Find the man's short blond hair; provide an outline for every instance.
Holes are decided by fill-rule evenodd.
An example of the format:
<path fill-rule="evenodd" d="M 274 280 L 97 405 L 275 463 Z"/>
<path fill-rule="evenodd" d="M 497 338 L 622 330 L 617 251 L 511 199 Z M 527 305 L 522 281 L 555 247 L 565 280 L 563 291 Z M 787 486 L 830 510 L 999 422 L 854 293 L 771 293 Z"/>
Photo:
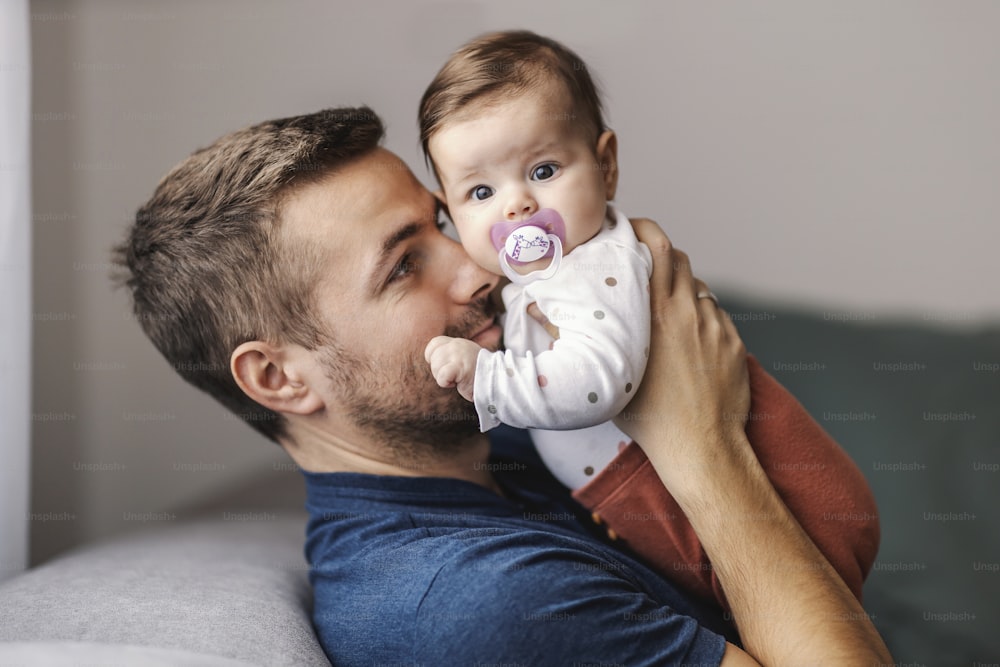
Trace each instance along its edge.
<path fill-rule="evenodd" d="M 368 107 L 327 109 L 316 113 L 268 121 L 229 134 L 183 160 L 163 178 L 150 199 L 140 207 L 124 241 L 114 249 L 115 262 L 122 268 L 115 279 L 129 290 L 136 319 L 155 346 L 185 380 L 210 394 L 260 433 L 275 441 L 286 434 L 286 418 L 250 399 L 237 384 L 230 370 L 230 356 L 236 347 L 245 341 L 289 342 L 312 349 L 336 346 L 317 314 L 315 287 L 327 261 L 316 250 L 282 233 L 281 209 L 284 199 L 299 188 L 322 180 L 334 171 L 375 150 L 383 137 L 383 124 Z"/>

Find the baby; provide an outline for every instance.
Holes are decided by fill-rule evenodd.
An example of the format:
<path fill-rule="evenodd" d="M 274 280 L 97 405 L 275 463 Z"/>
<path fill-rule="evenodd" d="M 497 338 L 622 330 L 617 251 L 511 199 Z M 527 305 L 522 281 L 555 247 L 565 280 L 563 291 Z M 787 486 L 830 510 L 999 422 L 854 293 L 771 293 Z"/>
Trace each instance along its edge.
<path fill-rule="evenodd" d="M 440 336 L 430 340 L 424 353 L 440 386 L 454 387 L 475 405 L 483 432 L 502 423 L 529 429 L 540 456 L 553 473 L 609 532 L 689 591 L 727 607 L 724 594 L 691 527 L 639 448 L 609 421 L 627 405 L 645 370 L 650 332 L 648 292 L 651 260 L 648 248 L 638 242 L 626 217 L 612 206 L 618 179 L 616 135 L 605 126 L 598 92 L 583 62 L 563 45 L 526 31 L 487 34 L 462 47 L 442 68 L 423 96 L 420 111 L 421 141 L 441 187 L 441 196 L 469 255 L 483 267 L 512 280 L 503 290 L 505 351 L 489 352 L 470 340 Z M 873 497 L 858 469 L 803 408 L 751 357 L 748 361 L 752 401 L 748 435 L 755 452 L 791 511 L 858 597 L 877 550 L 879 532 Z M 532 302 L 560 330 L 557 341 L 526 310 Z"/>

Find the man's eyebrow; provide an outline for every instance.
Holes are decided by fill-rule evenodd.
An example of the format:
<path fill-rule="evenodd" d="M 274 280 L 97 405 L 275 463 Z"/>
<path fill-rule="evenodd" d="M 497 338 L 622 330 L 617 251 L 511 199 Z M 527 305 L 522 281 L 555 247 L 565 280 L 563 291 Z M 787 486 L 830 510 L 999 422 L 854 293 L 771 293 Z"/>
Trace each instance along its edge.
<path fill-rule="evenodd" d="M 386 270 L 391 257 L 399 245 L 418 234 L 422 227 L 421 223 L 414 221 L 403 225 L 383 240 L 371 276 L 372 293 L 376 293 L 381 285 L 380 278 Z"/>

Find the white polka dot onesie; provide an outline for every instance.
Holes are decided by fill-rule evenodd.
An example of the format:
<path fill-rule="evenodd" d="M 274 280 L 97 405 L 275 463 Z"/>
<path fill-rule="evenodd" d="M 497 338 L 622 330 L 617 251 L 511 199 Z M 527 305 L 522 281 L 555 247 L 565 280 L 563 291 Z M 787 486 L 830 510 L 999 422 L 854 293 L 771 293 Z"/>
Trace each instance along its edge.
<path fill-rule="evenodd" d="M 615 222 L 606 221 L 598 234 L 566 255 L 554 277 L 523 285 L 509 284 L 502 293 L 506 309 L 504 328 L 505 351 L 481 351 L 477 359 L 474 398 L 482 432 L 503 423 L 531 430 L 532 438 L 544 462 L 562 483 L 573 489 L 580 488 L 605 467 L 630 440 L 609 421 L 627 405 L 645 370 L 650 337 L 649 282 L 652 269 L 650 250 L 638 241 L 627 218 L 609 207 Z M 560 338 L 555 341 L 525 310 L 533 301 L 560 331 Z"/>

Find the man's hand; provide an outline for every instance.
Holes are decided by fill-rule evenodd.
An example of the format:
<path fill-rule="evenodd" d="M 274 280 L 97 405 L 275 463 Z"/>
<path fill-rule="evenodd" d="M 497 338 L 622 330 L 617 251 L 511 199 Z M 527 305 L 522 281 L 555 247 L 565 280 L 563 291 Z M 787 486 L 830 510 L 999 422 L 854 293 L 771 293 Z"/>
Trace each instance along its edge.
<path fill-rule="evenodd" d="M 744 420 L 750 406 L 750 398 L 744 346 L 731 319 L 710 299 L 696 296 L 708 292 L 707 286 L 692 275 L 690 260 L 685 253 L 673 247 L 659 226 L 648 219 L 632 220 L 637 237 L 650 248 L 653 259 L 653 271 L 650 282 L 651 340 L 646 373 L 631 402 L 615 420 L 617 426 L 638 442 L 653 464 L 672 479 L 665 481 L 673 493 L 680 490 L 673 482 L 679 484 L 693 480 L 682 463 L 696 466 L 716 455 L 716 445 L 703 446 L 707 443 L 745 441 Z"/>
<path fill-rule="evenodd" d="M 743 427 L 750 401 L 744 348 L 733 323 L 712 299 L 697 296 L 709 294 L 706 286 L 692 276 L 688 255 L 673 248 L 663 232 L 652 221 L 638 220 L 632 221 L 638 238 L 650 248 L 654 264 L 651 280 L 651 340 L 647 370 L 635 397 L 615 422 L 641 445 L 654 469 L 679 504 L 700 539 L 728 598 L 746 653 L 728 645 L 722 665 L 887 665 L 894 661 L 858 600 L 797 522 L 772 485 L 750 445 Z"/>
<path fill-rule="evenodd" d="M 425 360 L 430 364 L 432 373 L 439 386 L 446 388 L 457 387 L 458 391 L 466 400 L 473 401 L 474 383 L 476 363 L 479 352 L 482 348 L 471 340 L 446 336 L 438 336 L 430 340 L 425 349 Z"/>

